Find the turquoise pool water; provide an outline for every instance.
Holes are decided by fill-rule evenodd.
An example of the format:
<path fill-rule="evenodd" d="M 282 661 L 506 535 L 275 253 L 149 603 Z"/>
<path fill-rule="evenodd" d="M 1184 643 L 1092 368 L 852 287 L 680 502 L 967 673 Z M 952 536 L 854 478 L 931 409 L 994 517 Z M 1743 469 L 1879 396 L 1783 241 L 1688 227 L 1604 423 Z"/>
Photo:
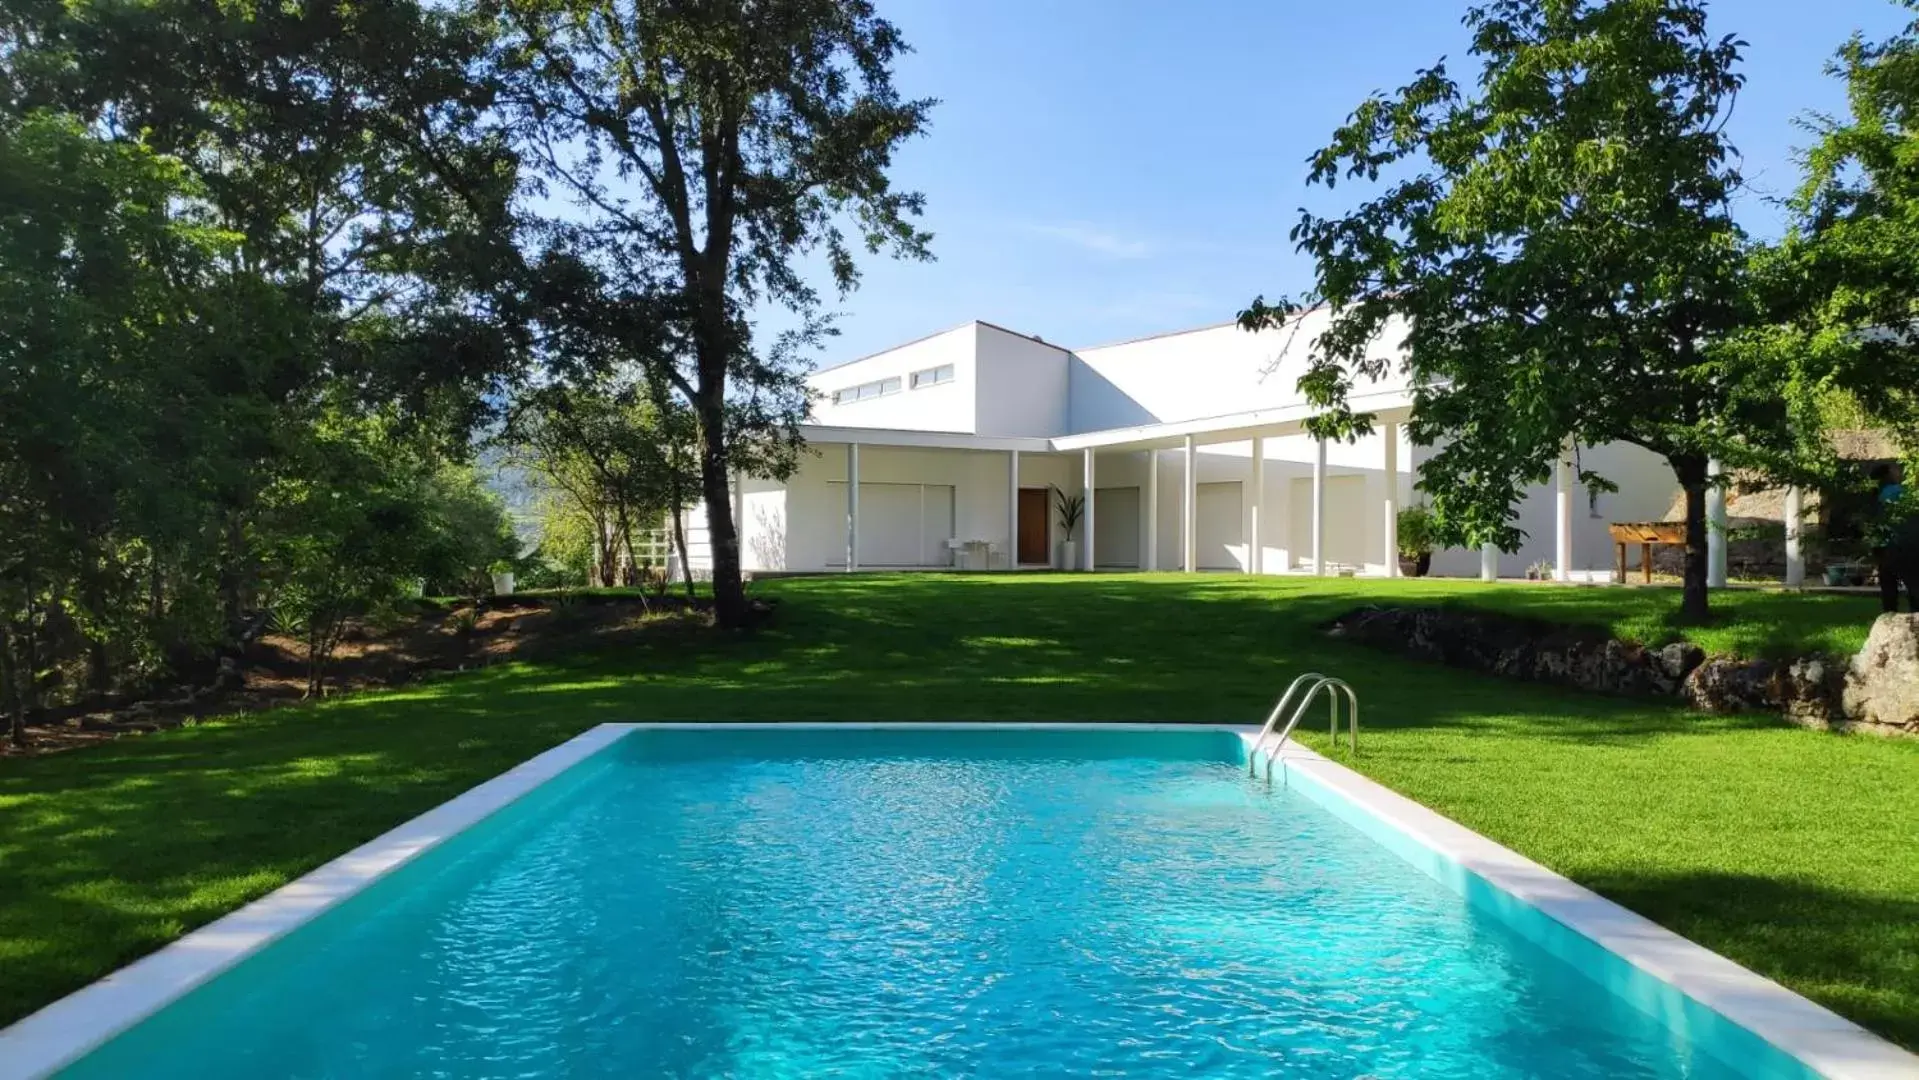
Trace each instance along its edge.
<path fill-rule="evenodd" d="M 607 1077 L 996 1076 L 1721 1078 L 1795 1074 L 1755 1042 L 1702 1046 L 1602 987 L 1608 974 L 1559 959 L 1301 794 L 1246 778 L 1236 737 L 1219 732 L 750 730 L 637 732 L 194 992 L 70 1067 L 68 1077 Z"/>

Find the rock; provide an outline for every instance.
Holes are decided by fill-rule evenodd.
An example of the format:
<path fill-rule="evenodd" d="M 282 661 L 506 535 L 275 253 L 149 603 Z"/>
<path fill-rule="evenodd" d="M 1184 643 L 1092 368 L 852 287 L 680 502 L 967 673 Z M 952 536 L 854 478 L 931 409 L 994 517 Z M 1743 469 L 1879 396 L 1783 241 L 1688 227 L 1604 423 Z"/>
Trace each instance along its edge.
<path fill-rule="evenodd" d="M 1710 658 L 1699 665 L 1685 678 L 1680 694 L 1695 708 L 1708 712 L 1728 713 L 1774 708 L 1777 703 L 1777 693 L 1774 687 L 1775 664 L 1764 660 L 1749 661 L 1732 658 Z"/>
<path fill-rule="evenodd" d="M 1349 612 L 1326 628 L 1331 635 L 1407 657 L 1519 680 L 1551 683 L 1604 693 L 1637 696 L 1670 696 L 1704 654 L 1689 644 L 1652 652 L 1590 628 L 1566 626 L 1486 612 L 1447 608 L 1374 607 Z"/>
<path fill-rule="evenodd" d="M 1841 665 L 1820 657 L 1808 657 L 1793 662 L 1777 675 L 1776 688 L 1781 710 L 1788 720 L 1800 726 L 1821 730 L 1844 730 L 1847 725 L 1841 698 L 1845 671 Z"/>
<path fill-rule="evenodd" d="M 1648 654 L 1648 674 L 1656 689 L 1661 693 L 1677 694 L 1692 671 L 1705 661 L 1706 655 L 1702 648 L 1689 642 L 1675 642 Z"/>
<path fill-rule="evenodd" d="M 1815 655 L 1783 664 L 1725 657 L 1709 658 L 1699 646 L 1682 642 L 1648 650 L 1592 630 L 1461 608 L 1372 606 L 1351 611 L 1326 627 L 1327 634 L 1402 656 L 1517 680 L 1543 682 L 1609 694 L 1646 697 L 1679 697 L 1697 710 L 1721 713 L 1779 710 L 1792 722 L 1810 728 L 1919 736 L 1919 615 L 1886 615 L 1876 622 L 1864 650 L 1848 665 Z"/>
<path fill-rule="evenodd" d="M 1884 614 L 1874 624 L 1864 647 L 1853 659 L 1844 677 L 1842 704 L 1846 719 L 1852 724 L 1882 733 L 1919 734 L 1919 615 Z"/>

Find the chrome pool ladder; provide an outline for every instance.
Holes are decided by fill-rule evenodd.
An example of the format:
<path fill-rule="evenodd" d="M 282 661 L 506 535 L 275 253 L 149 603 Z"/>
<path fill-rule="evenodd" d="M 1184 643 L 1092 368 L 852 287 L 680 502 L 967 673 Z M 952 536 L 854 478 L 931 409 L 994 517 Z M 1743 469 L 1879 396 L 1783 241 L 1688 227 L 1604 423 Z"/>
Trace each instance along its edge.
<path fill-rule="evenodd" d="M 1344 695 L 1347 704 L 1348 730 L 1352 755 L 1357 756 L 1359 712 L 1357 695 L 1346 681 L 1316 672 L 1308 672 L 1295 679 L 1275 705 L 1248 753 L 1249 776 L 1258 776 L 1257 765 L 1264 748 L 1268 780 L 1272 774 L 1273 762 L 1317 696 L 1324 692 L 1329 706 L 1329 734 L 1335 746 L 1338 738 L 1340 694 Z M 1287 719 L 1268 749 L 1267 742 L 1283 716 Z M 1288 717 L 1286 711 L 1304 686 L 1305 691 Z"/>

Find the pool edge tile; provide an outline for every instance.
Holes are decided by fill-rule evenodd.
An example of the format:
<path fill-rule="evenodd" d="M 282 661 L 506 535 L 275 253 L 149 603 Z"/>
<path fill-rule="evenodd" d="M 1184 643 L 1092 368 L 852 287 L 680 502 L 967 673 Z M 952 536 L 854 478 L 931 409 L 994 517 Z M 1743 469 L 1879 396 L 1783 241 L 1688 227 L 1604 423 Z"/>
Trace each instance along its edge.
<path fill-rule="evenodd" d="M 34 1080 L 51 1075 L 247 958 L 622 738 L 638 724 L 601 724 L 545 751 L 403 823 L 256 900 L 205 925 L 0 1030 L 0 1080 Z"/>
<path fill-rule="evenodd" d="M 1830 1010 L 1622 906 L 1313 750 L 1294 744 L 1279 753 L 1283 776 L 1297 773 L 1314 783 L 1302 786 L 1302 793 L 1316 797 L 1314 786 L 1329 791 L 1353 807 L 1682 994 L 1786 1054 L 1827 1080 L 1914 1080 L 1919 1077 L 1919 1058 Z M 1241 729 L 1249 748 L 1256 732 Z"/>

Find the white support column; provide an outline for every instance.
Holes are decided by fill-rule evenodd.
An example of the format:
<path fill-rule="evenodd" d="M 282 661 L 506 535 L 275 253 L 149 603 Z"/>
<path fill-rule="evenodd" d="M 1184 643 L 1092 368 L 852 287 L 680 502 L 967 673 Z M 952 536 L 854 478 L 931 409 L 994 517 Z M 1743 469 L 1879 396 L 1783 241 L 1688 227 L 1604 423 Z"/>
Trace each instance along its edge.
<path fill-rule="evenodd" d="M 1707 582 L 1709 588 L 1724 588 L 1728 583 L 1727 530 L 1727 509 L 1726 490 L 1722 483 L 1723 467 L 1719 460 L 1715 459 L 1708 462 L 1708 486 L 1706 494 L 1708 563 Z"/>
<path fill-rule="evenodd" d="M 1798 588 L 1804 584 L 1806 567 L 1803 546 L 1803 492 L 1797 485 L 1788 488 L 1784 504 L 1786 560 L 1785 585 Z"/>
<path fill-rule="evenodd" d="M 1554 576 L 1556 581 L 1567 582 L 1571 581 L 1573 500 L 1574 480 L 1569 452 L 1564 449 L 1555 464 L 1555 545 Z"/>
<path fill-rule="evenodd" d="M 1095 470 L 1095 451 L 1088 447 L 1084 452 L 1083 473 L 1084 502 L 1082 528 L 1084 543 L 1083 569 L 1089 573 L 1095 569 L 1095 533 L 1094 524 L 1096 483 Z"/>
<path fill-rule="evenodd" d="M 1196 444 L 1193 436 L 1187 435 L 1184 442 L 1184 458 L 1182 522 L 1182 570 L 1187 573 L 1196 573 L 1197 549 L 1196 533 L 1197 521 Z"/>
<path fill-rule="evenodd" d="M 744 506 L 744 474 L 735 471 L 732 478 L 731 499 L 736 563 L 742 570 L 746 569 L 744 555 L 747 548 Z"/>
<path fill-rule="evenodd" d="M 1009 483 L 1008 506 L 1009 522 L 1008 541 L 1006 551 L 1007 569 L 1013 570 L 1018 568 L 1018 518 L 1019 496 L 1020 452 L 1016 449 L 1009 451 L 1009 468 L 1008 473 Z"/>
<path fill-rule="evenodd" d="M 859 471 L 859 443 L 848 443 L 847 474 L 846 568 L 850 572 L 858 569 Z"/>
<path fill-rule="evenodd" d="M 1316 439 L 1311 486 L 1311 553 L 1315 576 L 1326 576 L 1324 553 L 1325 511 L 1325 486 L 1327 459 L 1327 445 L 1325 439 Z"/>
<path fill-rule="evenodd" d="M 1253 491 L 1251 502 L 1251 514 L 1248 545 L 1248 571 L 1253 574 L 1263 574 L 1265 479 L 1264 461 L 1265 457 L 1265 439 L 1261 436 L 1255 436 L 1251 441 L 1251 483 Z"/>
<path fill-rule="evenodd" d="M 1497 547 L 1491 543 L 1486 543 L 1481 545 L 1481 580 L 1485 582 L 1496 582 L 1498 577 L 1498 564 L 1499 552 Z"/>
<path fill-rule="evenodd" d="M 1399 484 L 1398 447 L 1400 426 L 1396 423 L 1383 424 L 1385 497 L 1383 503 L 1384 573 L 1387 578 L 1399 577 L 1398 539 L 1397 522 Z"/>
<path fill-rule="evenodd" d="M 1145 569 L 1149 571 L 1158 571 L 1158 471 L 1159 451 L 1150 449 L 1146 453 L 1146 494 Z"/>

